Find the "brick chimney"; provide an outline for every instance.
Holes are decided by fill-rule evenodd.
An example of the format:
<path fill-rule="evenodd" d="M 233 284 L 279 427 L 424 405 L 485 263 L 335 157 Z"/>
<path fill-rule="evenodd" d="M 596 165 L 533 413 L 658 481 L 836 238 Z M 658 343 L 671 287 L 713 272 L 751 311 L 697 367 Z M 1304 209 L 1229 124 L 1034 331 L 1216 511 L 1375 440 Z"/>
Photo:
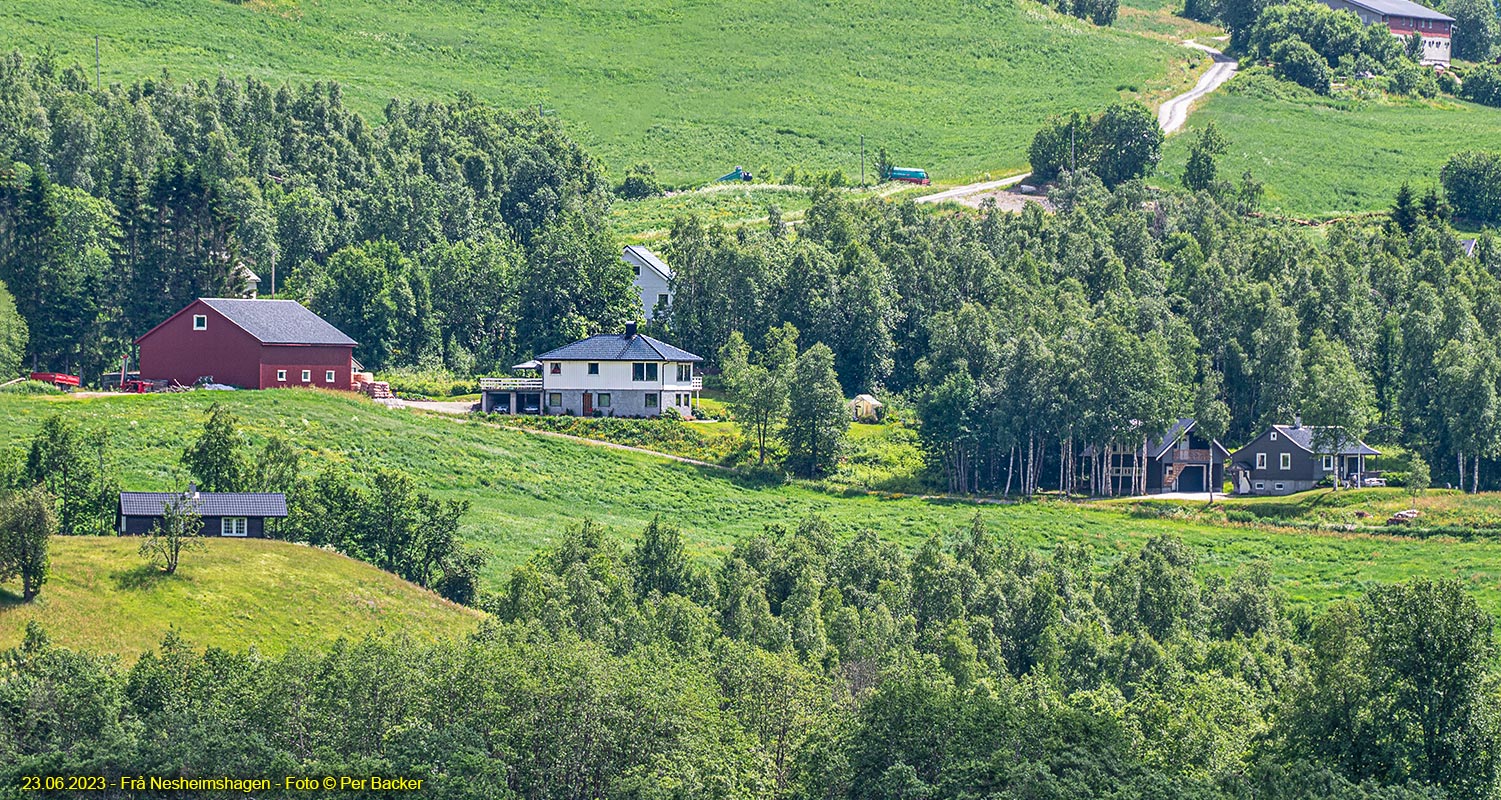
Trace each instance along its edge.
<path fill-rule="evenodd" d="M 638 327 L 636 322 L 632 321 L 625 324 L 625 338 L 634 338 L 637 334 Z"/>

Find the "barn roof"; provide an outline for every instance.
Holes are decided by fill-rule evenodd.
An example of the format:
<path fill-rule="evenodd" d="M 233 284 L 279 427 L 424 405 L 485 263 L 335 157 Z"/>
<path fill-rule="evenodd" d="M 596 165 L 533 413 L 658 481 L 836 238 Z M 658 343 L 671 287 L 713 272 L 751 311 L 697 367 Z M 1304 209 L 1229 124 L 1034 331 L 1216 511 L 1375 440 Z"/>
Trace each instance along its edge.
<path fill-rule="evenodd" d="M 202 516 L 287 517 L 286 495 L 279 493 L 215 493 L 199 492 L 194 502 L 198 512 Z M 165 507 L 170 501 L 184 497 L 183 493 L 141 492 L 122 492 L 120 496 L 120 512 L 121 516 L 158 517 L 163 515 Z"/>
<path fill-rule="evenodd" d="M 288 300 L 223 298 L 201 298 L 197 300 L 220 314 L 263 344 L 274 345 L 299 345 L 356 346 L 356 342 L 331 324 L 297 302 Z M 138 343 L 168 323 L 164 322 L 136 340 Z M 191 304 L 168 319 L 173 319 L 192 308 Z"/>
<path fill-rule="evenodd" d="M 623 361 L 700 362 L 701 357 L 644 334 L 600 334 L 553 350 L 536 357 L 539 361 L 549 360 L 564 361 Z"/>
<path fill-rule="evenodd" d="M 1419 19 L 1446 21 L 1453 21 L 1452 17 L 1433 10 L 1410 0 L 1346 0 L 1349 4 L 1365 8 L 1376 13 L 1392 16 L 1409 17 Z"/>

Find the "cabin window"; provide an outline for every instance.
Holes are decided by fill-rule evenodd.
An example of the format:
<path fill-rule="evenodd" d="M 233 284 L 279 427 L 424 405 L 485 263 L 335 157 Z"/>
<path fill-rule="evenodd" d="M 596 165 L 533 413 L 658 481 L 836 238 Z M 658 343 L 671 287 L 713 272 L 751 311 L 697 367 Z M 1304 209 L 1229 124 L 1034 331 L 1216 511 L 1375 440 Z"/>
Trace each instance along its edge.
<path fill-rule="evenodd" d="M 633 264 L 633 273 L 636 277 L 640 277 L 640 267 Z"/>
<path fill-rule="evenodd" d="M 287 379 L 287 370 L 283 369 L 281 370 L 277 370 L 276 375 L 276 380 L 279 382 L 285 382 Z"/>
<path fill-rule="evenodd" d="M 632 380 L 637 382 L 648 381 L 653 382 L 658 380 L 659 375 L 658 364 L 653 362 L 638 362 L 632 364 Z"/>
<path fill-rule="evenodd" d="M 1291 468 L 1291 457 L 1290 453 L 1280 453 L 1279 465 L 1280 469 L 1287 470 Z"/>
<path fill-rule="evenodd" d="M 1256 453 L 1256 469 L 1267 469 L 1267 453 Z"/>
<path fill-rule="evenodd" d="M 1283 491 L 1285 488 L 1285 484 L 1281 483 L 1274 483 L 1274 491 Z"/>
<path fill-rule="evenodd" d="M 1270 441 L 1277 441 L 1278 437 L 1278 435 L 1275 431 L 1270 434 Z"/>
<path fill-rule="evenodd" d="M 335 381 L 335 370 L 327 370 L 325 374 L 325 382 L 331 383 Z"/>
<path fill-rule="evenodd" d="M 193 315 L 192 322 L 193 320 L 193 330 L 206 330 L 207 324 L 207 319 L 206 315 Z"/>
<path fill-rule="evenodd" d="M 1259 481 L 1254 483 L 1255 490 L 1259 491 L 1263 491 L 1265 488 L 1265 483 Z"/>
<path fill-rule="evenodd" d="M 611 393 L 599 393 L 596 397 L 595 405 L 599 408 L 607 408 L 611 406 Z"/>
<path fill-rule="evenodd" d="M 589 363 L 587 367 L 587 374 L 592 375 L 599 375 L 599 363 Z"/>
<path fill-rule="evenodd" d="M 682 383 L 687 383 L 691 381 L 692 377 L 692 368 L 690 364 L 677 364 L 677 382 Z"/>
<path fill-rule="evenodd" d="M 221 519 L 221 535 L 227 537 L 246 537 L 248 534 L 248 522 L 246 517 L 225 517 Z"/>
<path fill-rule="evenodd" d="M 1325 455 L 1322 459 L 1322 467 L 1324 471 L 1332 471 L 1334 468 L 1334 460 L 1333 456 Z"/>
<path fill-rule="evenodd" d="M 311 370 L 306 369 L 302 370 L 301 377 L 301 382 L 311 382 Z"/>
<path fill-rule="evenodd" d="M 655 408 L 659 407 L 659 395 L 656 393 L 646 393 L 644 397 L 644 408 Z"/>
<path fill-rule="evenodd" d="M 554 362 L 550 364 L 549 372 L 553 375 L 561 375 L 561 366 L 560 362 Z"/>
<path fill-rule="evenodd" d="M 548 398 L 548 403 L 549 407 L 561 407 L 563 403 L 562 398 L 562 394 L 557 392 L 549 393 Z"/>

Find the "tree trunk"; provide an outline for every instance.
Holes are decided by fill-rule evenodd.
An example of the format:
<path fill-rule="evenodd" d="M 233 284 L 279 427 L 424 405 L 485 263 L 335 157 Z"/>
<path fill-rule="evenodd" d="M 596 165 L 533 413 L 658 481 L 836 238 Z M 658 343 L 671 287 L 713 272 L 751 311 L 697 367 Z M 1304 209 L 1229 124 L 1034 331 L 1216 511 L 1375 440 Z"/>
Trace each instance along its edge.
<path fill-rule="evenodd" d="M 1458 488 L 1462 491 L 1464 490 L 1465 480 L 1465 458 L 1463 454 L 1459 454 L 1457 458 L 1458 462 L 1459 479 Z"/>

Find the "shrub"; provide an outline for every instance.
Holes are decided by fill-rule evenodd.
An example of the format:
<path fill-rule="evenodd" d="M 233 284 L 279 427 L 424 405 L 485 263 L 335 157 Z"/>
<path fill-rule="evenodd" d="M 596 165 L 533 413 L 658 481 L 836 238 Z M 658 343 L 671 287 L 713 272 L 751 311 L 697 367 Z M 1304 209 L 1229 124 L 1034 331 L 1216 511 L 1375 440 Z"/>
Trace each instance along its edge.
<path fill-rule="evenodd" d="M 33 380 L 26 380 L 0 388 L 4 393 L 29 395 L 42 394 L 56 394 L 62 392 L 58 388 L 51 384 Z"/>
<path fill-rule="evenodd" d="M 1275 64 L 1275 74 L 1280 78 L 1299 84 L 1320 94 L 1327 95 L 1331 90 L 1331 77 L 1327 62 L 1310 45 L 1296 37 L 1277 43 L 1272 50 L 1272 58 Z"/>
<path fill-rule="evenodd" d="M 1459 216 L 1481 223 L 1493 224 L 1501 221 L 1501 154 L 1481 151 L 1465 151 L 1452 156 L 1441 170 L 1440 179 L 1447 197 Z"/>
<path fill-rule="evenodd" d="M 1227 521 L 1236 523 L 1251 524 L 1258 522 L 1258 518 L 1254 513 L 1244 510 L 1231 510 L 1226 512 L 1226 517 Z"/>
<path fill-rule="evenodd" d="M 1437 95 L 1439 87 L 1437 80 L 1434 76 L 1432 70 L 1408 64 L 1394 69 L 1391 74 L 1391 90 L 1399 94 L 1431 98 Z"/>
<path fill-rule="evenodd" d="M 663 188 L 656 178 L 653 167 L 647 163 L 639 163 L 627 169 L 623 182 L 617 189 L 617 194 L 624 199 L 639 199 L 656 196 L 663 194 Z"/>
<path fill-rule="evenodd" d="M 1485 65 L 1475 69 L 1466 76 L 1459 93 L 1465 99 L 1482 104 L 1501 108 L 1501 65 Z"/>

